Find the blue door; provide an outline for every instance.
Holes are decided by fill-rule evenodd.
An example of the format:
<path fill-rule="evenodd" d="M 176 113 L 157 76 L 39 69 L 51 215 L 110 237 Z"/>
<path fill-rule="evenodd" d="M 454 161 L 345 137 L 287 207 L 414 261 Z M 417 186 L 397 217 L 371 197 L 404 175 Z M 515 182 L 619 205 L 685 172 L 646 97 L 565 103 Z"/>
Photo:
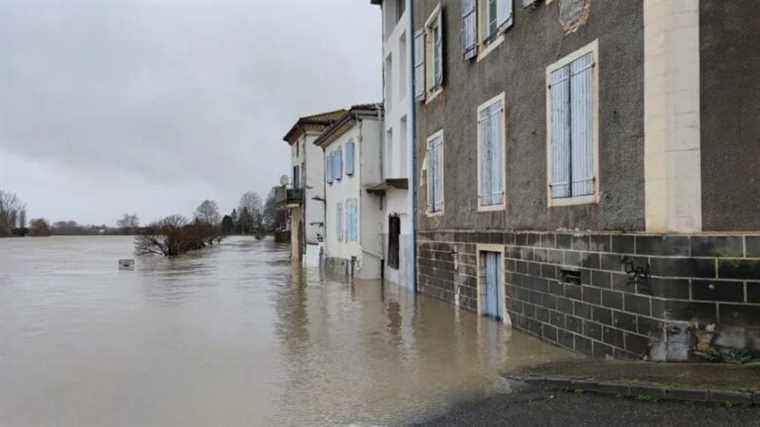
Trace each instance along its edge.
<path fill-rule="evenodd" d="M 495 252 L 484 252 L 485 280 L 485 294 L 484 315 L 495 318 L 500 320 L 503 319 L 502 304 L 503 297 L 500 284 L 500 254 Z"/>

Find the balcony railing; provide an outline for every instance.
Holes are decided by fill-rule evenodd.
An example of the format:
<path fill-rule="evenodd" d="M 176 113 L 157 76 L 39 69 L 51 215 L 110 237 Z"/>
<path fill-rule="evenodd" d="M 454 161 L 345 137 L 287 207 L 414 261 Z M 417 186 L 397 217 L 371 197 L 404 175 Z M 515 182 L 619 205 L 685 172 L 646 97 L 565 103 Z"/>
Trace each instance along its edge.
<path fill-rule="evenodd" d="M 295 189 L 291 188 L 278 188 L 276 191 L 276 196 L 275 200 L 278 207 L 282 209 L 295 207 L 302 206 L 304 202 L 304 190 L 300 188 Z"/>

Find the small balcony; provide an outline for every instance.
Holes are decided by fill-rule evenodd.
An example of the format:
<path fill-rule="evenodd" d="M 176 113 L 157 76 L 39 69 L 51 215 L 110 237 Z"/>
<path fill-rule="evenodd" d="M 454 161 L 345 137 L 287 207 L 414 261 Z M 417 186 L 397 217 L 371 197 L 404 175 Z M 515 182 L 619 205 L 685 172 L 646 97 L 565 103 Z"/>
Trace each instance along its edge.
<path fill-rule="evenodd" d="M 275 199 L 277 207 L 281 209 L 285 209 L 297 207 L 304 205 L 304 190 L 301 188 L 278 188 L 276 191 L 276 199 Z"/>

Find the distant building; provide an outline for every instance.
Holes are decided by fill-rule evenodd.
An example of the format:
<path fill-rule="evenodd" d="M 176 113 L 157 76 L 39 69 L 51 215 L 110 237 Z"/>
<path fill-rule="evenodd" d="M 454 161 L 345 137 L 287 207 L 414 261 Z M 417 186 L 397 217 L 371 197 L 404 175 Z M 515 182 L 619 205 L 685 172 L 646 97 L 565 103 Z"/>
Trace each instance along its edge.
<path fill-rule="evenodd" d="M 301 263 L 309 245 L 316 249 L 323 242 L 325 234 L 324 211 L 324 167 L 322 151 L 313 144 L 323 131 L 345 113 L 344 109 L 330 112 L 303 117 L 298 120 L 283 138 L 291 146 L 291 168 L 290 187 L 282 190 L 278 199 L 279 205 L 289 210 L 290 216 L 291 251 L 294 262 Z"/>
<path fill-rule="evenodd" d="M 668 360 L 685 360 L 715 349 L 760 350 L 760 208 L 760 120 L 760 9 L 754 1 L 682 0 L 416 0 L 413 5 L 415 106 L 417 199 L 417 285 L 420 292 L 505 322 L 554 344 L 596 357 Z"/>
<path fill-rule="evenodd" d="M 383 46 L 382 53 L 385 121 L 383 130 L 382 169 L 382 176 L 374 190 L 383 197 L 383 254 L 385 261 L 384 278 L 388 281 L 402 286 L 408 289 L 414 289 L 414 251 L 413 190 L 411 186 L 411 171 L 413 171 L 413 110 L 414 98 L 412 92 L 412 45 L 413 39 L 411 6 L 412 0 L 371 0 L 371 4 L 380 5 L 382 10 L 382 28 Z"/>
<path fill-rule="evenodd" d="M 382 196 L 370 192 L 382 179 L 381 169 L 383 118 L 383 108 L 380 104 L 356 105 L 345 112 L 314 141 L 315 147 L 324 151 L 326 215 L 325 219 L 326 245 L 325 261 L 328 271 L 347 273 L 353 277 L 364 279 L 377 279 L 381 277 L 381 271 L 384 260 L 382 238 L 383 223 Z"/>

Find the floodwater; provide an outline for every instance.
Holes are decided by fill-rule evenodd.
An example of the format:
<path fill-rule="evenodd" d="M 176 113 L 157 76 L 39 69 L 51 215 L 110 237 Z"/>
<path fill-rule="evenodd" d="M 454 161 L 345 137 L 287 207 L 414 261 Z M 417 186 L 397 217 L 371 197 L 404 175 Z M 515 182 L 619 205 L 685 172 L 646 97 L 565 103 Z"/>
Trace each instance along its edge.
<path fill-rule="evenodd" d="M 63 426 L 145 426 L 398 424 L 434 415 L 461 401 L 506 391 L 498 373 L 508 368 L 574 356 L 491 321 L 380 282 L 348 283 L 322 278 L 317 271 L 303 273 L 290 267 L 288 246 L 247 238 L 230 238 L 219 247 L 176 259 L 140 258 L 135 271 L 117 271 L 118 258 L 132 258 L 132 239 L 127 237 L 57 237 L 0 240 L 0 426 L 58 425 Z"/>

